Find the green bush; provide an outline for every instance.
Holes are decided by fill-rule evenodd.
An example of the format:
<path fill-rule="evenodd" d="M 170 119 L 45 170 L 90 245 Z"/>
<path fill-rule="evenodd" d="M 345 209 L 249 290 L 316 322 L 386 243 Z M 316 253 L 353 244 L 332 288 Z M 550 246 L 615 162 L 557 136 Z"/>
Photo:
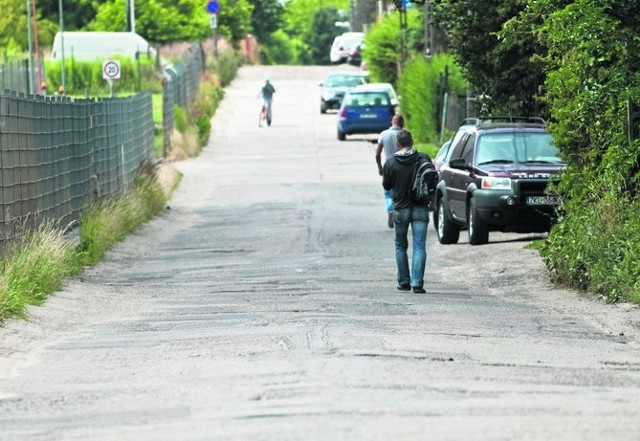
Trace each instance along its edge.
<path fill-rule="evenodd" d="M 441 116 L 438 111 L 438 103 L 442 104 L 444 91 L 440 88 L 446 69 L 448 73 L 448 93 L 454 93 L 463 94 L 466 88 L 466 84 L 460 70 L 452 56 L 445 54 L 437 54 L 431 60 L 427 60 L 421 55 L 417 55 L 405 65 L 403 72 L 398 80 L 398 92 L 401 98 L 400 109 L 405 118 L 407 128 L 411 130 L 415 140 L 419 142 L 430 142 L 439 144 L 438 128 Z"/>
<path fill-rule="evenodd" d="M 221 86 L 224 87 L 230 83 L 235 76 L 237 71 L 241 64 L 241 60 L 235 52 L 231 51 L 226 51 L 218 54 L 218 56 L 211 59 L 208 68 L 216 72 L 220 79 Z"/>
<path fill-rule="evenodd" d="M 261 53 L 262 63 L 270 65 L 289 65 L 294 63 L 296 58 L 295 51 L 295 46 L 290 36 L 281 29 L 280 29 L 272 34 L 269 39 L 261 44 Z"/>
<path fill-rule="evenodd" d="M 365 36 L 366 47 L 363 52 L 363 56 L 371 76 L 372 81 L 396 84 L 402 60 L 401 57 L 402 35 L 399 25 L 399 17 L 396 12 L 385 16 L 380 22 L 371 27 Z M 423 34 L 420 13 L 416 10 L 409 10 L 407 14 L 407 28 L 406 33 L 407 53 L 422 52 L 422 38 Z"/>
<path fill-rule="evenodd" d="M 0 324 L 6 318 L 12 316 L 21 316 L 26 305 L 38 305 L 42 303 L 50 292 L 60 289 L 65 278 L 78 272 L 80 266 L 74 256 L 72 245 L 64 239 L 62 231 L 48 221 L 31 234 L 26 235 L 23 239 L 9 246 L 0 262 L 1 271 L 0 276 Z"/>
<path fill-rule="evenodd" d="M 100 96 L 108 96 L 110 91 L 107 81 L 103 79 L 102 66 L 103 60 L 81 61 L 68 58 L 65 62 L 65 78 L 66 94 L 71 95 Z M 121 78 L 114 81 L 114 94 L 129 94 L 145 90 L 160 90 L 161 86 L 154 76 L 155 59 L 142 55 L 137 61 L 126 57 L 116 56 L 111 58 L 120 61 L 121 69 Z M 47 89 L 47 94 L 52 94 L 58 90 L 61 84 L 61 69 L 62 65 L 61 61 L 46 60 L 45 65 Z"/>
<path fill-rule="evenodd" d="M 174 125 L 176 129 L 181 133 L 185 133 L 189 124 L 187 116 L 187 112 L 179 105 L 175 104 L 174 107 Z"/>
<path fill-rule="evenodd" d="M 556 189 L 563 197 L 562 216 L 540 252 L 555 282 L 601 294 L 609 301 L 621 299 L 640 303 L 640 223 L 640 204 L 637 197 L 640 190 L 640 141 L 628 142 L 626 130 L 626 101 L 640 96 L 640 76 L 637 71 L 640 53 L 628 50 L 628 42 L 637 36 L 637 30 L 606 6 L 594 2 L 588 9 L 572 3 L 551 13 L 542 28 L 549 51 L 547 58 L 546 100 L 552 113 L 551 133 L 568 167 Z"/>

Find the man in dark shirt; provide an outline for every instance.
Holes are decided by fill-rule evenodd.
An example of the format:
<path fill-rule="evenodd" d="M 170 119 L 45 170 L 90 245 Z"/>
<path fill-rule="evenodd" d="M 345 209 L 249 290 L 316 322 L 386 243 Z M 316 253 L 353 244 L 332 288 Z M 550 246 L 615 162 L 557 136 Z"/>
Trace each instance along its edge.
<path fill-rule="evenodd" d="M 382 183 L 384 190 L 393 190 L 393 215 L 395 234 L 395 255 L 397 267 L 397 290 L 408 291 L 412 289 L 414 293 L 425 293 L 424 287 L 424 275 L 426 263 L 426 239 L 429 215 L 428 204 L 415 201 L 412 191 L 413 177 L 415 165 L 418 158 L 418 153 L 413 147 L 413 140 L 410 132 L 406 130 L 401 130 L 396 134 L 397 150 L 394 155 L 385 162 L 383 169 L 383 179 Z M 408 232 L 411 226 L 413 255 L 411 261 L 411 272 L 410 270 L 407 252 L 408 248 Z"/>

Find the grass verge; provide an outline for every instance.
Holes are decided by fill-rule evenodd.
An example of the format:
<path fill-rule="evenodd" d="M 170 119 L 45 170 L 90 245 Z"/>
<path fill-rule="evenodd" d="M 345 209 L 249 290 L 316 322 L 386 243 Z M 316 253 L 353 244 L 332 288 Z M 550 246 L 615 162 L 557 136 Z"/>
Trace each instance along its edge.
<path fill-rule="evenodd" d="M 83 267 L 96 264 L 104 254 L 118 242 L 163 209 L 176 183 L 169 181 L 163 185 L 160 180 L 158 166 L 150 163 L 145 163 L 140 168 L 133 190 L 122 197 L 90 205 L 84 208 L 81 218 L 79 244 L 74 247 L 62 231 L 51 222 L 43 224 L 36 230 L 8 248 L 0 262 L 0 324 L 10 317 L 24 317 L 27 305 L 41 305 L 51 292 L 61 289 L 66 279 L 79 273 Z"/>

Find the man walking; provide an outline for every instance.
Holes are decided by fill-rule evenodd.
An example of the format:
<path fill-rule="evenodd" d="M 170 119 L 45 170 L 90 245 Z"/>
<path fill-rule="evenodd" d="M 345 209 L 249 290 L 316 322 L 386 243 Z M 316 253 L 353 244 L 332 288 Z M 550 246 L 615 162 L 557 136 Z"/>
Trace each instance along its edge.
<path fill-rule="evenodd" d="M 392 157 L 396 151 L 396 138 L 397 134 L 404 126 L 404 120 L 402 116 L 397 114 L 392 117 L 391 123 L 391 127 L 383 131 L 379 136 L 375 157 L 378 167 L 379 174 L 383 176 L 383 168 L 381 155 L 384 150 L 385 161 Z M 392 215 L 393 207 L 393 194 L 392 190 L 384 190 L 384 197 L 386 208 L 388 215 L 388 228 L 394 228 Z"/>
<path fill-rule="evenodd" d="M 412 190 L 413 172 L 419 154 L 413 147 L 413 140 L 410 132 L 406 130 L 399 130 L 396 137 L 397 149 L 394 155 L 385 162 L 383 169 L 383 178 L 382 183 L 384 190 L 393 190 L 393 217 L 395 229 L 395 255 L 397 267 L 397 289 L 403 291 L 410 291 L 412 288 L 414 293 L 425 293 L 424 284 L 424 275 L 426 263 L 426 239 L 429 213 L 428 204 L 415 201 Z M 408 247 L 408 233 L 409 227 L 411 228 L 413 252 L 410 271 L 407 253 Z"/>

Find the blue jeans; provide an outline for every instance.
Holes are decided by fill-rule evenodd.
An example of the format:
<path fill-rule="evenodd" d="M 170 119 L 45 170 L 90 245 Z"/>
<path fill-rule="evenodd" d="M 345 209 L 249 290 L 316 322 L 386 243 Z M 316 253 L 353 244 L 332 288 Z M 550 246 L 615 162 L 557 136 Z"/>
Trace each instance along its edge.
<path fill-rule="evenodd" d="M 415 207 L 396 210 L 393 211 L 394 224 L 395 228 L 395 255 L 397 267 L 397 281 L 399 285 L 422 288 L 424 284 L 424 275 L 427 255 L 426 252 L 426 238 L 429 219 L 429 215 L 428 206 L 413 206 Z M 411 227 L 413 252 L 410 272 L 407 251 L 408 251 L 408 234 L 409 226 Z"/>
<path fill-rule="evenodd" d="M 393 211 L 393 190 L 385 190 L 384 193 L 385 204 L 387 212 L 390 213 Z"/>

